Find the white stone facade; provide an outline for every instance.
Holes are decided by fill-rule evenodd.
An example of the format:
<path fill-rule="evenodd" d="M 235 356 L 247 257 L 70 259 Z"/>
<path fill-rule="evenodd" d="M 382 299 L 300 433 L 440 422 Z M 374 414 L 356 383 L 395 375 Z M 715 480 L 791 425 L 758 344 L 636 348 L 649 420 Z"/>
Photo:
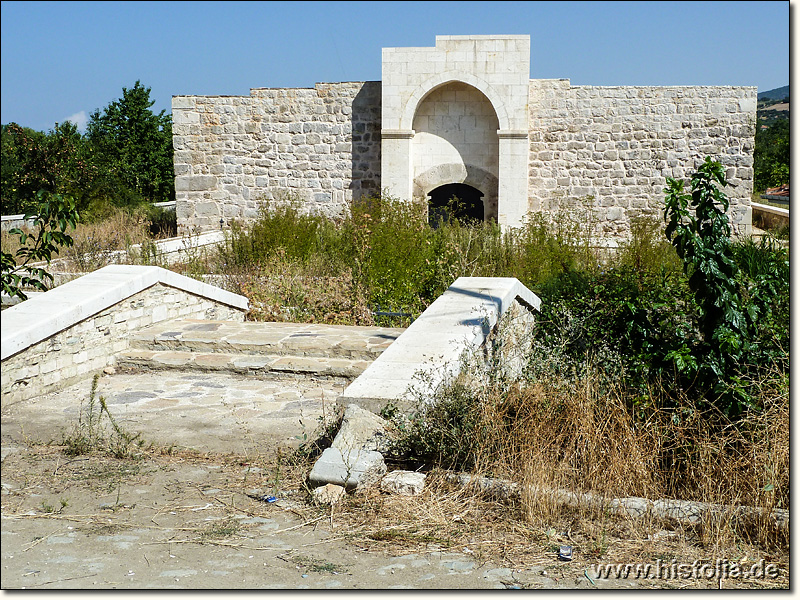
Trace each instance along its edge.
<path fill-rule="evenodd" d="M 709 155 L 727 168 L 732 223 L 741 230 L 749 230 L 757 88 L 753 87 L 672 86 L 668 87 L 618 87 L 572 86 L 568 80 L 530 80 L 530 42 L 528 36 L 437 36 L 435 48 L 384 48 L 381 82 L 319 83 L 312 89 L 253 89 L 249 96 L 175 96 L 173 106 L 177 215 L 181 231 L 215 229 L 232 219 L 254 219 L 260 200 L 293 196 L 310 210 L 331 216 L 343 215 L 352 200 L 385 192 L 399 199 L 423 198 L 439 185 L 467 183 L 482 193 L 486 216 L 505 226 L 519 226 L 530 212 L 553 214 L 581 199 L 592 209 L 598 235 L 614 238 L 625 237 L 632 217 L 660 214 L 666 177 L 687 177 Z"/>
<path fill-rule="evenodd" d="M 225 96 L 205 97 L 173 96 L 173 132 L 177 220 L 182 232 L 220 228 L 220 220 L 255 218 L 261 200 L 280 199 L 289 194 L 315 210 L 331 216 L 340 215 L 353 198 L 380 193 L 380 85 L 373 82 L 359 83 L 319 84 L 313 89 L 255 89 L 246 97 Z"/>

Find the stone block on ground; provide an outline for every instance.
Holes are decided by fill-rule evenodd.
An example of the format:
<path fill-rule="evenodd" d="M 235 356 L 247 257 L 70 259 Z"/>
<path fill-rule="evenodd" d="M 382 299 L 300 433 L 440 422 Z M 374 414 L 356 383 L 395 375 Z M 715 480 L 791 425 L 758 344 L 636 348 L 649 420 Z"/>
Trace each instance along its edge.
<path fill-rule="evenodd" d="M 384 476 L 381 481 L 381 490 L 388 493 L 410 496 L 414 496 L 420 494 L 423 490 L 426 477 L 424 473 L 400 470 L 396 470 L 389 473 Z"/>
<path fill-rule="evenodd" d="M 345 410 L 341 426 L 332 444 L 332 448 L 337 448 L 343 453 L 355 450 L 365 450 L 381 452 L 387 452 L 389 445 L 389 423 L 379 416 L 354 404 L 350 404 Z"/>
<path fill-rule="evenodd" d="M 370 487 L 376 484 L 385 473 L 387 469 L 383 457 L 379 452 L 364 450 L 353 450 L 343 453 L 340 449 L 331 447 L 325 450 L 315 464 L 309 476 L 309 480 L 313 487 L 318 487 L 330 483 L 343 486 L 349 490 Z"/>
<path fill-rule="evenodd" d="M 333 505 L 339 501 L 345 494 L 345 488 L 339 485 L 331 484 L 326 484 L 326 485 L 316 488 L 312 491 L 312 494 L 314 501 L 320 504 Z"/>

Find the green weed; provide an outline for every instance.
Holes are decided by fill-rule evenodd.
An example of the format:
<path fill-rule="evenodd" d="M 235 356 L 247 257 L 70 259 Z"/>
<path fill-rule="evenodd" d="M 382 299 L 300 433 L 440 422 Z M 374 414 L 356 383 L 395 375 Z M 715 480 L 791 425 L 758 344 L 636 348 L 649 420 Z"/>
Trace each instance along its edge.
<path fill-rule="evenodd" d="M 81 405 L 78 422 L 73 428 L 71 432 L 63 437 L 62 443 L 65 447 L 65 454 L 72 456 L 88 454 L 95 452 L 102 452 L 107 453 L 116 458 L 127 458 L 136 456 L 142 450 L 146 443 L 142 438 L 140 433 L 133 434 L 120 427 L 112 415 L 103 396 L 97 397 L 97 388 L 99 375 L 94 375 L 88 401 Z M 106 424 L 106 419 L 111 428 L 110 432 Z"/>

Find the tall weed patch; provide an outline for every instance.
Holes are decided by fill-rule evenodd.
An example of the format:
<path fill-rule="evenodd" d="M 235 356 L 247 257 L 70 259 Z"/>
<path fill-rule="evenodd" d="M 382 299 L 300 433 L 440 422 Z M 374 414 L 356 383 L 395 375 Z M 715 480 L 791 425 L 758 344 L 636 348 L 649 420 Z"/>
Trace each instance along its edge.
<path fill-rule="evenodd" d="M 460 276 L 514 276 L 535 290 L 555 276 L 570 271 L 595 268 L 597 261 L 579 223 L 573 218 L 557 218 L 550 222 L 535 216 L 522 229 L 504 232 L 493 223 L 463 224 L 454 219 L 434 229 L 428 226 L 425 203 L 399 201 L 389 198 L 371 198 L 354 203 L 346 217 L 337 223 L 318 215 L 304 214 L 297 203 L 285 202 L 264 205 L 258 219 L 248 228 L 234 223 L 219 254 L 217 270 L 229 276 L 229 288 L 260 296 L 274 296 L 272 291 L 258 289 L 258 281 L 272 281 L 276 277 L 309 284 L 317 278 L 336 278 L 337 283 L 346 282 L 341 294 L 349 298 L 350 306 L 334 311 L 340 316 L 350 314 L 352 324 L 408 324 Z M 312 306 L 303 306 L 300 293 L 291 293 L 296 318 L 324 319 L 324 315 Z M 257 318 L 272 318 L 276 311 L 257 312 Z M 239 285 L 243 277 L 250 281 L 246 289 Z M 380 317 L 387 313 L 405 315 L 401 317 Z M 310 302 L 314 294 L 304 294 Z"/>
<path fill-rule="evenodd" d="M 527 361 L 522 379 L 505 379 L 501 365 L 474 356 L 456 379 L 441 387 L 433 398 L 420 398 L 422 410 L 409 419 L 395 419 L 403 434 L 395 449 L 414 468 L 466 471 L 521 484 L 523 514 L 533 523 L 544 527 L 566 518 L 576 510 L 588 517 L 602 517 L 598 507 L 568 508 L 559 502 L 556 490 L 586 492 L 608 499 L 635 496 L 652 499 L 671 498 L 729 506 L 747 505 L 763 511 L 744 525 L 714 517 L 698 523 L 694 530 L 703 544 L 731 547 L 742 541 L 768 547 L 788 547 L 788 532 L 775 527 L 768 513 L 776 508 L 788 508 L 790 495 L 788 373 L 774 369 L 768 376 L 748 382 L 764 410 L 749 412 L 734 423 L 723 413 L 651 379 L 642 404 L 643 390 L 630 388 L 628 359 L 609 348 L 572 355 L 566 338 L 542 337 L 535 330 L 526 344 Z M 550 324 L 538 323 L 535 328 L 550 328 Z"/>

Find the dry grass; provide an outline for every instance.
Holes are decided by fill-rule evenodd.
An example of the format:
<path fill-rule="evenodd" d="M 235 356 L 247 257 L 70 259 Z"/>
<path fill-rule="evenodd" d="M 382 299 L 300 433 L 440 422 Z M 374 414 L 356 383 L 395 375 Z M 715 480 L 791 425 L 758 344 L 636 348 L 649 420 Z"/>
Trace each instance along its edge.
<path fill-rule="evenodd" d="M 116 209 L 103 221 L 91 223 L 78 223 L 76 229 L 66 231 L 74 240 L 73 246 L 61 249 L 60 253 L 54 254 L 50 269 L 66 272 L 89 272 L 114 262 L 129 262 L 134 257 L 130 255 L 131 245 L 147 243 L 152 239 L 149 233 L 149 221 L 143 216 Z M 1 236 L 2 250 L 14 254 L 20 247 L 19 238 L 4 231 Z M 111 253 L 119 251 L 126 252 L 125 256 L 112 256 Z M 21 228 L 29 234 L 33 231 L 29 228 Z"/>
<path fill-rule="evenodd" d="M 652 499 L 669 498 L 733 506 L 744 505 L 762 508 L 767 514 L 775 508 L 789 508 L 789 420 L 788 379 L 779 377 L 759 383 L 765 404 L 764 412 L 736 425 L 724 422 L 720 417 L 700 414 L 688 401 L 679 411 L 652 411 L 645 420 L 635 417 L 623 392 L 594 371 L 571 386 L 551 387 L 539 385 L 489 395 L 482 404 L 481 424 L 486 437 L 477 442 L 479 471 L 492 472 L 518 481 L 528 490 L 566 489 L 578 492 L 589 492 L 608 498 L 635 496 Z M 703 546 L 731 547 L 743 540 L 769 548 L 788 547 L 787 531 L 775 528 L 768 517 L 751 520 L 746 526 L 734 525 L 731 516 L 709 517 L 696 530 Z M 545 493 L 528 492 L 523 498 L 528 522 L 542 524 L 562 512 L 564 508 L 553 504 Z"/>
<path fill-rule="evenodd" d="M 425 437 L 426 443 L 409 444 L 419 451 L 415 463 L 459 468 L 451 462 L 454 456 L 469 473 L 508 480 L 517 484 L 521 493 L 501 503 L 473 490 L 456 490 L 441 482 L 426 489 L 426 499 L 390 499 L 366 496 L 359 506 L 366 513 L 356 519 L 369 539 L 383 543 L 417 544 L 436 538 L 455 546 L 468 545 L 475 539 L 508 557 L 510 562 L 532 560 L 561 543 L 573 545 L 584 559 L 635 562 L 663 555 L 692 560 L 713 557 L 766 556 L 787 562 L 790 535 L 769 516 L 774 508 L 789 508 L 789 409 L 788 374 L 777 372 L 753 385 L 764 406 L 764 411 L 734 425 L 719 415 L 702 414 L 688 400 L 672 410 L 642 409 L 611 375 L 591 366 L 581 376 L 541 375 L 535 381 L 512 384 L 474 366 L 439 397 L 436 407 L 406 429 L 411 437 Z M 588 493 L 605 500 L 630 497 L 685 500 L 734 507 L 745 505 L 761 509 L 762 513 L 735 518 L 733 509 L 706 513 L 697 524 L 653 517 L 635 518 L 611 514 L 603 503 L 567 505 L 555 490 Z M 463 528 L 462 515 L 473 515 L 474 528 Z M 668 538 L 670 551 L 663 550 L 665 541 L 653 538 L 660 532 Z M 431 452 L 431 439 L 442 446 Z M 653 389 L 652 396 L 665 392 Z"/>
<path fill-rule="evenodd" d="M 256 321 L 277 321 L 281 322 L 374 325 L 375 321 L 363 294 L 359 294 L 349 270 L 334 275 L 318 258 L 305 262 L 289 257 L 281 251 L 265 259 L 263 263 L 246 267 L 231 266 L 225 274 L 225 287 L 229 290 L 248 297 L 251 308 L 247 318 Z"/>
<path fill-rule="evenodd" d="M 705 544 L 697 528 L 673 526 L 653 520 L 640 520 L 588 510 L 548 507 L 547 515 L 530 504 L 531 499 L 501 501 L 449 483 L 443 472 L 433 471 L 428 476 L 424 493 L 415 497 L 385 495 L 374 489 L 358 492 L 333 508 L 331 519 L 339 533 L 343 532 L 359 547 L 366 551 L 380 551 L 395 555 L 437 550 L 463 553 L 479 563 L 492 560 L 512 569 L 544 568 L 555 579 L 575 577 L 594 564 L 636 563 L 712 561 L 719 557 L 746 563 L 762 559 L 777 564 L 784 575 L 775 585 L 786 585 L 788 581 L 789 549 L 769 550 L 740 541 L 734 545 L 712 546 Z M 559 563 L 556 557 L 561 544 L 573 547 L 573 562 Z M 682 582 L 697 587 L 709 587 L 709 581 Z M 734 582 L 729 587 L 748 586 L 743 582 Z M 661 581 L 659 587 L 669 584 Z"/>

